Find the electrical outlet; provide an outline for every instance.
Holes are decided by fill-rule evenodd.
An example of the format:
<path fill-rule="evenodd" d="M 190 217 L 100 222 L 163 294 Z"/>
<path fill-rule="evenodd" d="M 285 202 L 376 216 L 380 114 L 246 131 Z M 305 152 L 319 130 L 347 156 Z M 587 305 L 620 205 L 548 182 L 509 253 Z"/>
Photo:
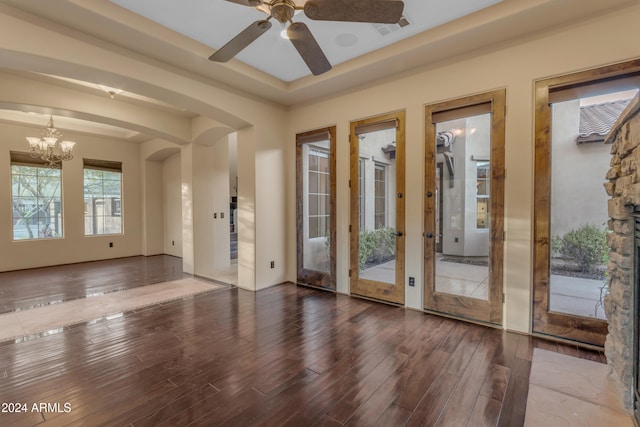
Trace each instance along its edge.
<path fill-rule="evenodd" d="M 213 216 L 214 219 L 217 219 L 217 213 L 214 213 Z"/>
<path fill-rule="evenodd" d="M 220 218 L 223 219 L 224 217 L 224 212 L 221 212 L 220 214 Z"/>
<path fill-rule="evenodd" d="M 410 287 L 414 287 L 415 285 L 415 278 L 413 277 L 409 277 L 409 285 Z"/>
<path fill-rule="evenodd" d="M 113 246 L 113 242 L 109 242 L 109 247 L 112 248 Z"/>
<path fill-rule="evenodd" d="M 171 240 L 173 241 L 171 242 L 172 246 L 175 245 L 175 241 Z"/>
<path fill-rule="evenodd" d="M 270 264 L 271 269 L 275 268 L 275 261 L 271 261 Z"/>

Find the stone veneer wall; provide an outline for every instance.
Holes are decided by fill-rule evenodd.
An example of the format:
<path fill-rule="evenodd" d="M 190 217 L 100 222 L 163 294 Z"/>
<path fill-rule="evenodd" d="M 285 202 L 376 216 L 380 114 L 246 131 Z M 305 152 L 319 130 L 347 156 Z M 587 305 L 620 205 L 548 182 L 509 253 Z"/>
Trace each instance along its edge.
<path fill-rule="evenodd" d="M 609 228 L 608 242 L 610 249 L 610 258 L 608 266 L 609 284 L 609 292 L 605 298 L 605 310 L 609 325 L 609 331 L 605 345 L 605 352 L 610 369 L 610 376 L 616 385 L 618 393 L 629 412 L 633 412 L 633 333 L 634 323 L 637 316 L 634 312 L 635 251 L 634 246 L 634 213 L 640 206 L 640 95 L 636 95 L 607 136 L 606 142 L 612 143 L 611 167 L 606 176 L 605 188 L 610 198 L 608 202 Z"/>

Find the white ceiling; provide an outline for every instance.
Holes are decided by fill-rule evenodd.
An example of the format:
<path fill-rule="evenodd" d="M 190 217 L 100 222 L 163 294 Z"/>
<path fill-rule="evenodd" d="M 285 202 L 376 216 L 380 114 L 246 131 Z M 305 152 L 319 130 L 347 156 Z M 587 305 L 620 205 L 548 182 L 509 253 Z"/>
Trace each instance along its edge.
<path fill-rule="evenodd" d="M 411 24 L 402 28 L 397 25 L 386 25 L 366 23 L 319 21 L 309 20 L 302 11 L 295 16 L 294 21 L 306 23 L 332 65 L 336 65 L 451 21 L 502 1 L 498 0 L 404 0 L 405 7 L 403 15 Z M 112 0 L 110 1 L 212 48 L 212 52 L 219 48 L 252 23 L 266 18 L 265 13 L 253 8 L 222 0 Z M 277 21 L 273 21 L 273 27 L 237 55 L 237 59 L 285 82 L 291 82 L 311 74 L 291 43 L 279 35 L 283 29 Z M 297 5 L 304 5 L 305 0 L 296 0 Z"/>

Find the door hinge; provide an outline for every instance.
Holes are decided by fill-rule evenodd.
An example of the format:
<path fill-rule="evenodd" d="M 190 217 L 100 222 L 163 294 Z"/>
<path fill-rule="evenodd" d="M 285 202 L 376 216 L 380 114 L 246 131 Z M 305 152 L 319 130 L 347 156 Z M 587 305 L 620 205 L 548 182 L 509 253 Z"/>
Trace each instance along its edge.
<path fill-rule="evenodd" d="M 349 232 L 352 232 L 352 226 L 353 225 L 349 224 Z"/>
<path fill-rule="evenodd" d="M 352 271 L 350 268 L 349 271 L 348 276 L 351 277 L 352 275 Z"/>
<path fill-rule="evenodd" d="M 349 188 L 351 188 L 351 180 L 349 180 L 348 185 Z"/>
<path fill-rule="evenodd" d="M 506 230 L 503 230 L 503 234 L 502 239 L 504 241 L 506 241 Z"/>
<path fill-rule="evenodd" d="M 504 304 L 506 299 L 505 294 L 506 293 L 502 293 L 502 304 Z"/>

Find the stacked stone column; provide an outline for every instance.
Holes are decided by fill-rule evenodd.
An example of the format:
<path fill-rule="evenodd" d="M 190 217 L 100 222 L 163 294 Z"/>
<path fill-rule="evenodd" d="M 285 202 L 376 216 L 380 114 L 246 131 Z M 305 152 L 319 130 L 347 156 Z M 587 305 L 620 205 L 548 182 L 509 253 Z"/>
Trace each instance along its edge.
<path fill-rule="evenodd" d="M 610 369 L 611 377 L 616 385 L 618 393 L 626 408 L 631 412 L 633 405 L 633 340 L 634 312 L 635 249 L 634 236 L 635 221 L 634 212 L 640 214 L 640 114 L 638 114 L 639 100 L 637 96 L 630 104 L 607 137 L 607 143 L 612 143 L 612 157 L 610 167 L 606 177 L 605 189 L 610 198 L 608 202 L 609 228 L 610 232 L 607 237 L 610 253 L 608 267 L 609 292 L 605 297 L 605 312 L 609 323 L 608 334 L 605 345 L 605 352 Z"/>

